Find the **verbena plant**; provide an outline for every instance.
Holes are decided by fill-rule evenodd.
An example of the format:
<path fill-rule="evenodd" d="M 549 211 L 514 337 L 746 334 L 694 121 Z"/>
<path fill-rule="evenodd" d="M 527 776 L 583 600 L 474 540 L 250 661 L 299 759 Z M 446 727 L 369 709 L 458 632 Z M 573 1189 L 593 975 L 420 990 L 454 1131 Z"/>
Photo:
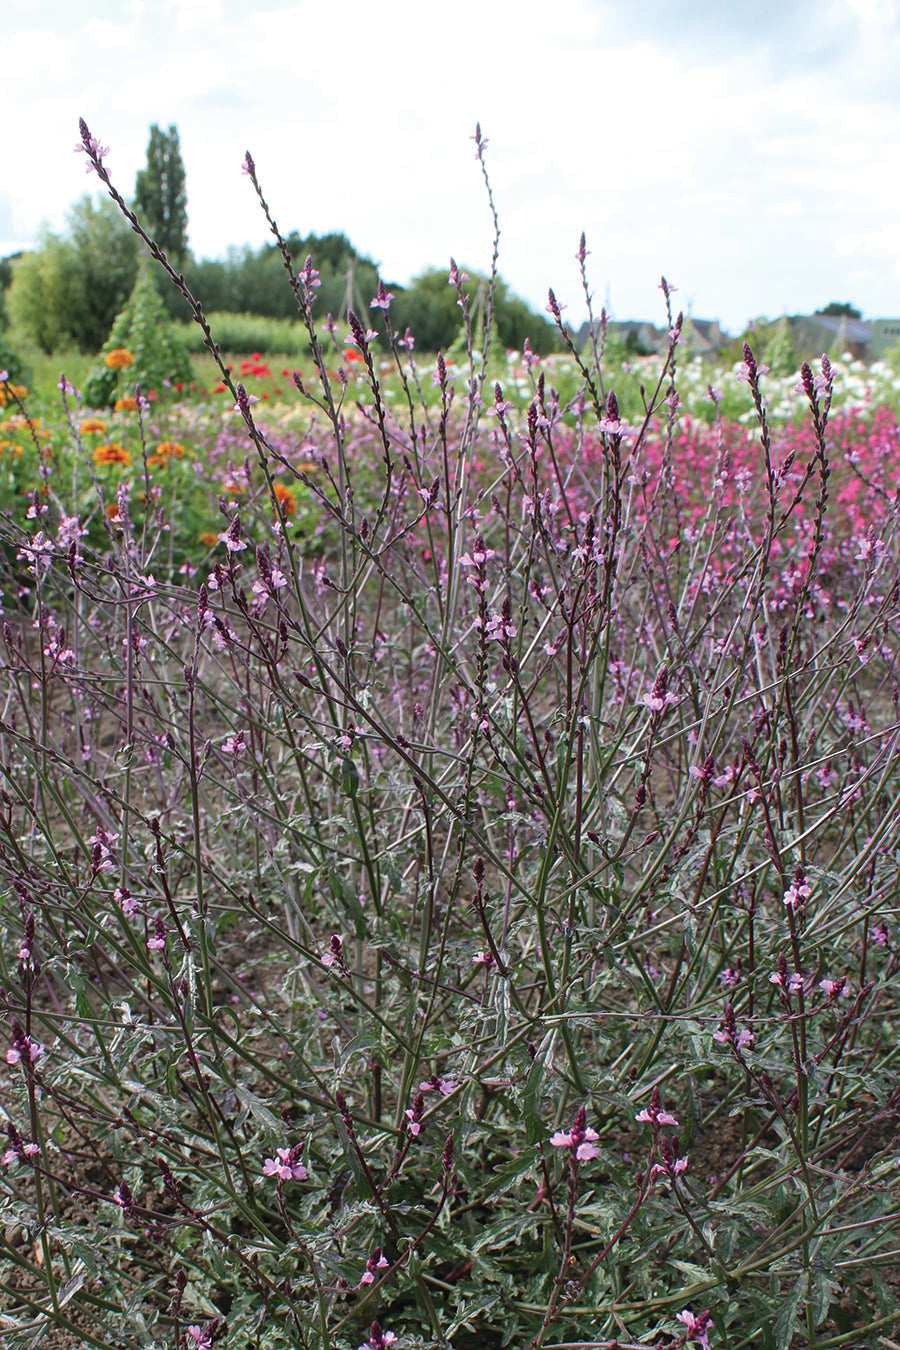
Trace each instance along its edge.
<path fill-rule="evenodd" d="M 477 351 L 458 270 L 450 269 L 469 336 L 463 392 L 437 356 L 434 405 L 408 335 L 390 334 L 403 400 L 388 406 L 364 318 L 347 319 L 366 383 L 328 378 L 335 357 L 319 329 L 314 261 L 296 272 L 247 156 L 244 166 L 281 250 L 319 380 L 295 379 L 314 417 L 299 459 L 265 435 L 246 391 L 222 362 L 202 311 L 112 184 L 97 143 L 82 123 L 82 145 L 101 181 L 188 301 L 243 422 L 254 506 L 223 502 L 216 561 L 194 576 L 161 570 L 170 522 L 149 478 L 137 529 L 137 490 L 94 476 L 93 519 L 74 506 L 48 455 L 24 525 L 3 521 L 6 611 L 0 809 L 4 1054 L 2 1344 L 35 1347 L 66 1331 L 81 1345 L 329 1350 L 385 1347 L 760 1347 L 871 1345 L 897 1323 L 897 1119 L 898 575 L 897 488 L 888 445 L 873 471 L 844 447 L 853 506 L 833 510 L 829 363 L 801 373 L 810 431 L 777 446 L 767 423 L 763 372 L 747 347 L 742 372 L 759 427 L 754 462 L 733 463 L 730 429 L 718 421 L 714 464 L 690 464 L 679 451 L 678 317 L 663 281 L 671 343 L 638 419 L 625 423 L 603 376 L 602 347 L 576 352 L 552 292 L 549 307 L 582 375 L 574 400 L 562 406 L 537 360 L 525 357 L 533 395 L 522 413 L 485 377 L 491 313 Z M 314 496 L 322 527 L 302 548 L 285 518 L 283 475 Z M 390 323 L 390 294 L 372 298 Z M 75 393 L 62 391 L 77 433 Z"/>

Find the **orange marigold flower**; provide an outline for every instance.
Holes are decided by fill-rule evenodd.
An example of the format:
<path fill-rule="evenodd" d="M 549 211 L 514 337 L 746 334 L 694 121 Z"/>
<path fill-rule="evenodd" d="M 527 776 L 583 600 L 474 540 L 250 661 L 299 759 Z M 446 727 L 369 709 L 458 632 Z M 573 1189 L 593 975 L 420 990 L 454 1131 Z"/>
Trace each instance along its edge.
<path fill-rule="evenodd" d="M 109 351 L 105 357 L 105 363 L 108 368 L 113 369 L 121 369 L 126 368 L 132 365 L 134 359 L 131 353 L 123 348 L 116 348 Z"/>
<path fill-rule="evenodd" d="M 120 464 L 126 466 L 131 464 L 131 456 L 129 451 L 117 443 L 111 442 L 98 447 L 94 454 L 95 461 L 99 464 Z"/>
<path fill-rule="evenodd" d="M 296 497 L 292 490 L 279 482 L 274 485 L 274 493 L 277 500 L 285 517 L 291 517 L 296 514 L 297 506 Z"/>
<path fill-rule="evenodd" d="M 161 458 L 171 457 L 180 458 L 184 456 L 185 450 L 183 443 L 175 441 L 163 441 L 156 448 L 155 455 Z"/>
<path fill-rule="evenodd" d="M 81 432 L 85 435 L 104 434 L 107 429 L 107 423 L 101 419 L 88 417 L 84 419 L 81 424 Z"/>
<path fill-rule="evenodd" d="M 117 399 L 115 403 L 115 411 L 137 411 L 137 400 L 132 396 L 126 396 Z"/>
<path fill-rule="evenodd" d="M 199 537 L 199 541 L 205 546 L 209 548 L 215 547 L 218 543 L 218 537 L 215 533 L 209 532 L 202 532 Z"/>

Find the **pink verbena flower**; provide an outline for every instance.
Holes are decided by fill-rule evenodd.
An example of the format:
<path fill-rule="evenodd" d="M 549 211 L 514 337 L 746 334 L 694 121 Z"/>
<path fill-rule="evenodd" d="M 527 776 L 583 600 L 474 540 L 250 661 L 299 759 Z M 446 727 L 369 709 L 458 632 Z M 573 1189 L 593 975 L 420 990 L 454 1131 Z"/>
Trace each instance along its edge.
<path fill-rule="evenodd" d="M 406 1109 L 405 1114 L 407 1121 L 407 1128 L 410 1134 L 414 1137 L 418 1137 L 423 1129 L 422 1117 L 424 1112 L 424 1097 L 421 1091 L 415 1097 L 412 1107 Z"/>
<path fill-rule="evenodd" d="M 45 1055 L 45 1046 L 41 1043 L 34 1041 L 14 1016 L 11 1020 L 12 1045 L 6 1053 L 6 1062 L 12 1066 L 20 1063 L 31 1064 L 35 1063 Z"/>
<path fill-rule="evenodd" d="M 746 1028 L 738 1029 L 732 1004 L 727 1002 L 723 1022 L 719 1030 L 713 1033 L 713 1038 L 716 1042 L 729 1045 L 738 1052 L 751 1047 L 755 1042 L 756 1038 L 754 1033 Z"/>
<path fill-rule="evenodd" d="M 385 288 L 383 282 L 379 279 L 377 293 L 370 303 L 370 308 L 378 308 L 386 312 L 389 308 L 391 302 L 394 298 L 394 294 Z"/>
<path fill-rule="evenodd" d="M 307 289 L 316 289 L 321 286 L 320 275 L 319 271 L 313 267 L 311 255 L 307 255 L 304 266 L 298 274 L 299 279 Z"/>
<path fill-rule="evenodd" d="M 661 1096 L 658 1086 L 654 1086 L 651 1093 L 649 1108 L 643 1108 L 635 1117 L 636 1121 L 642 1123 L 651 1123 L 655 1129 L 665 1126 L 677 1127 L 679 1122 L 675 1116 L 663 1109 Z"/>
<path fill-rule="evenodd" d="M 586 1112 L 583 1106 L 578 1108 L 573 1124 L 568 1131 L 557 1131 L 550 1137 L 550 1143 L 553 1147 L 570 1149 L 575 1159 L 579 1161 L 589 1161 L 599 1156 L 600 1151 L 596 1144 L 600 1137 L 593 1128 L 586 1126 Z"/>
<path fill-rule="evenodd" d="M 661 712 L 667 707 L 677 703 L 677 697 L 668 690 L 668 668 L 664 665 L 660 670 L 656 680 L 651 690 L 642 696 L 641 703 L 654 712 Z"/>
<path fill-rule="evenodd" d="M 88 157 L 86 172 L 96 171 L 97 165 L 102 166 L 103 159 L 109 152 L 109 148 L 100 144 L 98 138 L 91 135 L 85 121 L 81 119 L 79 125 L 80 132 L 82 137 L 82 143 L 75 147 L 75 153 L 85 153 Z"/>
<path fill-rule="evenodd" d="M 119 1184 L 115 1189 L 112 1196 L 113 1202 L 123 1210 L 128 1215 L 134 1208 L 134 1199 L 127 1182 L 123 1180 Z"/>
<path fill-rule="evenodd" d="M 795 971 L 786 977 L 779 971 L 774 971 L 769 976 L 769 982 L 777 985 L 783 989 L 786 993 L 791 994 L 799 992 L 803 987 L 803 978 L 801 974 Z"/>
<path fill-rule="evenodd" d="M 811 889 L 808 883 L 805 882 L 798 886 L 795 882 L 790 886 L 785 893 L 783 899 L 786 906 L 793 908 L 800 904 L 811 895 Z"/>
<path fill-rule="evenodd" d="M 233 554 L 245 550 L 248 546 L 246 541 L 241 539 L 241 525 L 239 515 L 235 514 L 227 530 L 217 536 L 220 542 L 224 543 L 229 554 Z"/>
<path fill-rule="evenodd" d="M 710 1350 L 708 1335 L 708 1327 L 711 1320 L 711 1312 L 707 1309 L 696 1315 L 686 1309 L 677 1314 L 677 1318 L 685 1327 L 685 1334 L 687 1338 L 694 1341 L 701 1346 L 702 1350 Z"/>
<path fill-rule="evenodd" d="M 153 936 L 147 940 L 147 946 L 150 951 L 164 951 L 166 947 L 167 935 L 167 931 L 165 923 L 160 915 L 156 914 L 153 919 Z"/>
<path fill-rule="evenodd" d="M 397 1337 L 393 1332 L 383 1331 L 377 1320 L 370 1325 L 369 1339 L 362 1345 L 357 1350 L 385 1350 L 389 1346 L 397 1344 Z"/>
<path fill-rule="evenodd" d="M 279 1147 L 275 1149 L 276 1157 L 264 1159 L 263 1172 L 266 1176 L 274 1177 L 281 1181 L 286 1181 L 291 1179 L 304 1180 L 308 1175 L 307 1169 L 298 1161 L 302 1150 L 303 1145 L 296 1145 L 291 1148 Z"/>
<path fill-rule="evenodd" d="M 120 887 L 116 886 L 113 892 L 113 900 L 122 910 L 126 917 L 133 918 L 137 912 L 138 908 L 138 902 L 132 895 L 128 887 Z"/>
<path fill-rule="evenodd" d="M 419 1090 L 423 1093 L 438 1091 L 444 1096 L 450 1095 L 457 1087 L 457 1081 L 452 1079 L 441 1078 L 435 1075 L 428 1080 L 424 1081 L 419 1084 Z"/>
<path fill-rule="evenodd" d="M 390 1263 L 383 1253 L 380 1247 L 377 1247 L 372 1254 L 366 1261 L 366 1269 L 360 1281 L 361 1286 L 369 1285 L 375 1282 L 377 1277 L 375 1272 L 380 1270 L 389 1269 Z"/>
<path fill-rule="evenodd" d="M 345 975 L 350 973 L 346 965 L 343 951 L 342 940 L 339 935 L 335 934 L 330 938 L 328 951 L 321 958 L 322 965 L 327 968 L 335 968 L 340 974 Z"/>

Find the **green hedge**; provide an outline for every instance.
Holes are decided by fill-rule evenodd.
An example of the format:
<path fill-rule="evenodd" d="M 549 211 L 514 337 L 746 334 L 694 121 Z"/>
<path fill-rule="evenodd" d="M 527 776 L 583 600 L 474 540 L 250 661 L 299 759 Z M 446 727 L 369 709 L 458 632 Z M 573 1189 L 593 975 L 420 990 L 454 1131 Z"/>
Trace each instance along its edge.
<path fill-rule="evenodd" d="M 206 316 L 216 340 L 223 351 L 238 354 L 302 353 L 309 339 L 305 327 L 299 322 L 244 313 L 212 312 Z M 175 328 L 184 345 L 191 351 L 203 351 L 203 335 L 197 323 L 175 323 Z"/>

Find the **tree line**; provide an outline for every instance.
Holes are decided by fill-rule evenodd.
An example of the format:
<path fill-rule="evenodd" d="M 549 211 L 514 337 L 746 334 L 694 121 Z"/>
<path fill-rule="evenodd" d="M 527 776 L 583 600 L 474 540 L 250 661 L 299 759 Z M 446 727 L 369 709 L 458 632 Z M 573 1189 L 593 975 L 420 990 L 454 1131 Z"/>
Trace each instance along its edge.
<path fill-rule="evenodd" d="M 71 209 L 64 234 L 44 230 L 35 249 L 0 261 L 0 288 L 6 324 L 48 353 L 73 345 L 85 351 L 98 351 L 135 284 L 143 247 L 111 200 L 85 197 Z M 177 128 L 151 127 L 146 166 L 137 174 L 133 203 L 135 211 L 208 312 L 222 311 L 296 320 L 298 316 L 279 251 L 275 245 L 232 247 L 224 259 L 197 259 L 189 250 L 186 181 Z M 369 326 L 383 331 L 383 313 L 367 308 L 378 287 L 379 271 L 376 262 L 358 251 L 344 233 L 302 235 L 293 231 L 285 242 L 300 267 L 308 254 L 321 275 L 315 314 L 344 317 L 347 308 L 366 309 Z M 397 332 L 412 331 L 420 350 L 448 349 L 459 337 L 462 317 L 446 271 L 433 267 L 405 286 L 392 282 L 391 323 Z M 504 347 L 521 350 L 526 336 L 536 353 L 555 350 L 556 330 L 498 279 L 494 294 L 495 336 Z M 184 299 L 160 277 L 161 295 L 172 317 L 189 318 Z M 464 284 L 473 309 L 485 293 L 485 278 L 473 272 Z"/>

